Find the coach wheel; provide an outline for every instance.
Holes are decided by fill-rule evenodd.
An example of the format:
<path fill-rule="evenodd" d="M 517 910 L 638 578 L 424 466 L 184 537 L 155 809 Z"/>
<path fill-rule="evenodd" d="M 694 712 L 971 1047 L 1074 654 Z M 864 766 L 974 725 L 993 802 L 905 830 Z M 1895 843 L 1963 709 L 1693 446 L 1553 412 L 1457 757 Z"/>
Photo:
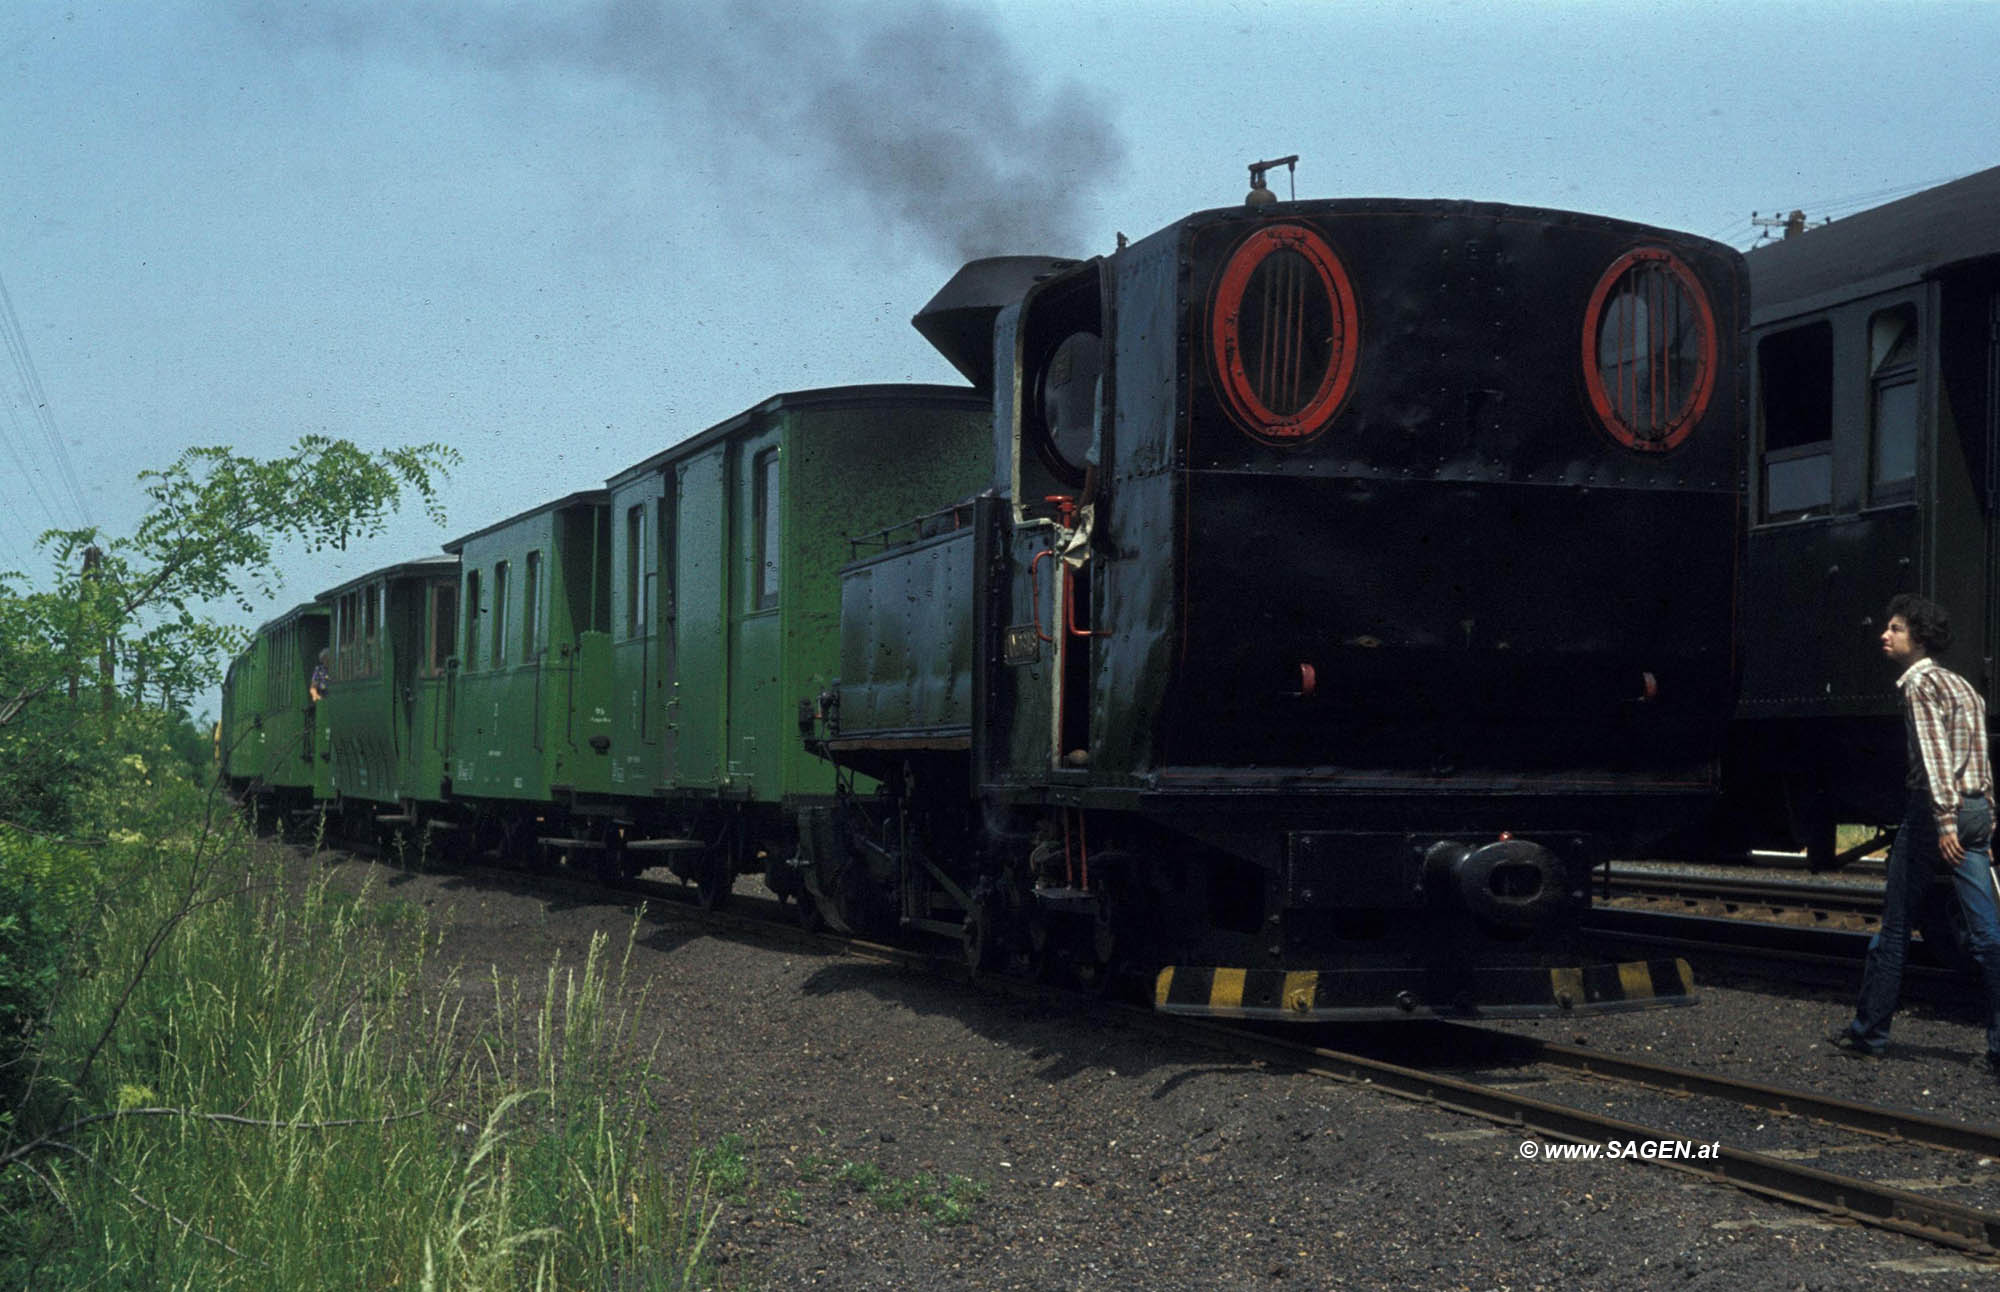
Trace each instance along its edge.
<path fill-rule="evenodd" d="M 727 906 L 734 882 L 734 869 L 727 846 L 712 849 L 702 857 L 696 883 L 697 902 L 702 909 L 711 911 L 720 910 Z"/>

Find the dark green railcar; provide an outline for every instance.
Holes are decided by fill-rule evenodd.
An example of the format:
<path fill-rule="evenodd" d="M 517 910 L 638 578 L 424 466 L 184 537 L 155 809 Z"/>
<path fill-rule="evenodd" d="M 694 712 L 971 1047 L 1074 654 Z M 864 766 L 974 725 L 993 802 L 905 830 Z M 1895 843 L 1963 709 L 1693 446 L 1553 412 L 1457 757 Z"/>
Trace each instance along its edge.
<path fill-rule="evenodd" d="M 418 804 L 436 802 L 446 797 L 448 662 L 456 652 L 457 559 L 438 555 L 386 567 L 320 594 L 331 615 L 330 687 L 319 707 L 330 771 L 322 793 L 349 817 L 405 824 L 414 819 Z"/>
<path fill-rule="evenodd" d="M 580 839 L 602 843 L 603 801 L 612 788 L 610 692 L 610 540 L 605 490 L 574 493 L 448 543 L 445 549 L 459 558 L 464 633 L 451 695 L 450 790 L 504 830 L 517 833 L 548 807 L 559 808 L 570 821 L 548 823 L 544 835 L 567 826 Z M 580 800 L 590 800 L 591 811 L 574 813 Z"/>
<path fill-rule="evenodd" d="M 838 666 L 840 619 L 838 571 L 861 543 L 913 513 L 978 491 L 990 470 L 990 406 L 970 389 L 919 385 L 869 385 L 779 394 L 611 478 L 611 774 L 614 792 L 634 808 L 632 865 L 667 860 L 718 897 L 729 875 L 765 862 L 774 887 L 784 892 L 788 875 L 775 861 L 791 853 L 788 807 L 833 796 L 834 769 L 803 749 L 797 703 L 828 690 Z"/>
<path fill-rule="evenodd" d="M 308 690 L 318 656 L 329 642 L 330 618 L 327 607 L 315 602 L 302 604 L 259 627 L 246 650 L 231 663 L 222 691 L 222 718 L 219 741 L 223 773 L 230 785 L 247 798 L 253 810 L 262 817 L 302 809 L 324 795 L 326 768 L 316 756 L 317 711 Z"/>

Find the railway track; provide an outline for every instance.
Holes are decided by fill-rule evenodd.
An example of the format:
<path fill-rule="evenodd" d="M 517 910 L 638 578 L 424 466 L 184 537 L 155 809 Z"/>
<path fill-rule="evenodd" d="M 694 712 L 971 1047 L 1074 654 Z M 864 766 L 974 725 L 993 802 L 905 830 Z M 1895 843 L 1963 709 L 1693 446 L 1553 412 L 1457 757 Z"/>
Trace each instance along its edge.
<path fill-rule="evenodd" d="M 1593 878 L 1593 903 L 1583 920 L 1583 929 L 1602 942 L 1633 949 L 1783 965 L 1788 971 L 1851 974 L 1880 923 L 1880 882 L 1714 875 L 1670 867 L 1615 865 Z M 1948 982 L 1970 970 L 1969 954 L 1959 943 L 1950 890 L 1940 883 L 1917 910 L 1909 969 L 1914 986 Z"/>
<path fill-rule="evenodd" d="M 1832 1220 L 1876 1226 L 1981 1257 L 2000 1259 L 2000 1177 L 1995 1180 L 1993 1209 L 1934 1195 L 1932 1180 L 1947 1177 L 1939 1153 L 1984 1163 L 2000 1161 L 2000 1126 L 1978 1125 L 1545 1040 L 1469 1023 L 1396 1024 L 1372 1029 L 1320 1029 L 1304 1040 L 1291 1030 L 1167 1016 L 1143 1007 L 1096 999 L 1087 1004 L 1170 1041 L 1196 1041 L 1266 1065 L 1369 1087 L 1485 1120 L 1501 1135 L 1521 1135 L 1521 1156 L 1552 1141 L 1618 1159 L 1637 1160 L 1820 1213 Z M 693 886 L 641 878 L 611 889 L 578 874 L 537 875 L 537 883 L 637 898 L 723 930 L 796 942 L 931 974 L 971 980 L 955 948 L 900 948 L 798 927 L 788 906 L 766 897 L 738 894 L 731 909 L 702 910 Z M 1013 977 L 981 975 L 978 988 L 1029 999 L 1061 995 L 1082 1006 L 1087 995 Z M 1671 1125 L 1605 1112 L 1605 1092 L 1624 1091 L 1625 1102 L 1666 1099 L 1672 1108 Z M 1871 1175 L 1836 1172 L 1812 1164 L 1852 1155 L 1882 1159 Z M 1780 1125 L 1790 1145 L 1752 1147 L 1742 1125 L 1746 1113 L 1757 1119 L 1757 1132 Z M 1575 1084 L 1576 1100 L 1543 1099 L 1518 1086 Z"/>

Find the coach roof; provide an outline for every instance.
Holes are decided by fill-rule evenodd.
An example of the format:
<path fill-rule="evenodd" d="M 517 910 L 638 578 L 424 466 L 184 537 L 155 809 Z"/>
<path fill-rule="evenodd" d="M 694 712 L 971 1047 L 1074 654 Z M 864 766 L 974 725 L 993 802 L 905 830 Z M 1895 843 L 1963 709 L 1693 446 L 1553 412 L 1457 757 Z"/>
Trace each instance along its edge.
<path fill-rule="evenodd" d="M 2000 202 L 2000 167 L 1995 167 L 1751 250 L 1746 257 L 1752 280 L 1753 322 L 1761 323 L 1915 281 L 1951 265 L 2000 252 L 2000 226 L 1992 217 Z"/>
<path fill-rule="evenodd" d="M 969 409 L 990 408 L 990 398 L 972 387 L 911 383 L 881 383 L 821 388 L 781 393 L 768 398 L 608 478 L 607 486 L 616 488 L 680 458 L 686 457 L 780 412 L 808 408 L 838 408 L 876 405 L 958 403 Z"/>

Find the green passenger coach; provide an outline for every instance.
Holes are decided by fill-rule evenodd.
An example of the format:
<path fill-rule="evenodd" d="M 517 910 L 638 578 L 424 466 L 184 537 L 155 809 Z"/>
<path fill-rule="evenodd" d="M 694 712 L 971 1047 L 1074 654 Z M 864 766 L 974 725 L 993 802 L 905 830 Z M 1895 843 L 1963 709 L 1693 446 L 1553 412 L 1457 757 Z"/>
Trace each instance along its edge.
<path fill-rule="evenodd" d="M 665 859 L 715 898 L 732 874 L 764 863 L 775 888 L 787 891 L 778 860 L 791 854 L 791 807 L 834 794 L 834 769 L 804 750 L 797 706 L 828 689 L 838 668 L 840 614 L 838 570 L 867 538 L 944 499 L 974 494 L 985 481 L 990 453 L 990 406 L 971 389 L 922 385 L 867 385 L 779 394 L 609 479 L 611 597 L 610 772 L 613 794 L 638 809 L 628 845 L 634 867 Z"/>
<path fill-rule="evenodd" d="M 414 822 L 418 804 L 438 801 L 445 793 L 447 662 L 455 652 L 457 560 L 437 555 L 384 568 L 322 593 L 319 598 L 331 611 L 331 678 L 328 693 L 319 706 L 331 776 L 323 794 L 346 816 L 392 825 Z"/>
<path fill-rule="evenodd" d="M 446 544 L 459 561 L 464 632 L 451 694 L 450 785 L 454 797 L 475 801 L 483 823 L 505 834 L 520 833 L 546 805 L 574 812 L 581 800 L 590 800 L 590 810 L 575 816 L 608 818 L 600 805 L 612 787 L 608 670 L 610 655 L 609 531 L 606 492 L 601 489 L 573 493 Z M 586 829 L 578 837 L 594 837 L 602 831 Z"/>
<path fill-rule="evenodd" d="M 325 766 L 316 756 L 316 710 L 309 693 L 310 680 L 319 654 L 329 643 L 330 617 L 327 607 L 316 602 L 301 604 L 257 629 L 247 649 L 232 662 L 223 691 L 223 713 L 220 741 L 224 774 L 259 816 L 305 809 L 324 794 Z"/>

